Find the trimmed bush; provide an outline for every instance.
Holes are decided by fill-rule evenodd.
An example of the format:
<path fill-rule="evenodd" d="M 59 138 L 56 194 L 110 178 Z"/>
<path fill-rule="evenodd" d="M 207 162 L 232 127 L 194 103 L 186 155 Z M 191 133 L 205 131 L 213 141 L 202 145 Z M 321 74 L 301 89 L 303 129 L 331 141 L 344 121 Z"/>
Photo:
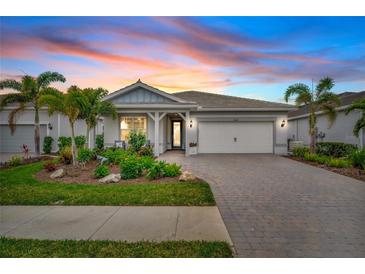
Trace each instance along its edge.
<path fill-rule="evenodd" d="M 164 167 L 164 176 L 167 177 L 175 177 L 181 174 L 181 166 L 176 164 L 177 163 L 174 163 L 170 164 L 166 164 Z"/>
<path fill-rule="evenodd" d="M 148 169 L 148 171 L 146 175 L 147 178 L 151 180 L 156 179 L 157 179 L 161 178 L 165 176 L 165 172 L 164 171 L 166 164 L 164 161 L 155 161 L 152 166 Z"/>
<path fill-rule="evenodd" d="M 128 143 L 134 152 L 139 152 L 144 145 L 146 144 L 147 140 L 146 134 L 142 133 L 143 132 L 132 131 L 129 135 L 128 139 Z"/>
<path fill-rule="evenodd" d="M 310 151 L 308 147 L 294 147 L 292 150 L 293 156 L 296 157 L 304 158 L 304 155 Z"/>
<path fill-rule="evenodd" d="M 142 173 L 142 166 L 140 162 L 140 160 L 136 155 L 132 154 L 133 155 L 129 155 L 123 159 L 120 163 L 120 168 L 121 178 L 124 179 L 132 179 L 136 178 L 141 177 Z"/>
<path fill-rule="evenodd" d="M 71 147 L 72 141 L 71 137 L 61 136 L 58 139 L 58 147 L 60 152 L 64 147 Z"/>
<path fill-rule="evenodd" d="M 99 165 L 94 171 L 94 176 L 97 178 L 102 178 L 110 174 L 110 172 L 108 166 L 104 165 Z"/>
<path fill-rule="evenodd" d="M 47 154 L 50 154 L 52 149 L 53 138 L 50 136 L 46 136 L 44 137 L 43 146 L 43 152 Z"/>
<path fill-rule="evenodd" d="M 21 165 L 23 162 L 23 158 L 19 156 L 15 155 L 13 155 L 9 161 L 8 159 L 8 162 L 9 166 L 14 167 Z"/>
<path fill-rule="evenodd" d="M 63 148 L 60 152 L 60 160 L 65 164 L 71 164 L 72 162 L 72 151 L 70 146 L 67 146 Z"/>
<path fill-rule="evenodd" d="M 79 149 L 85 146 L 86 142 L 86 137 L 83 135 L 78 135 L 80 136 L 75 136 L 75 144 L 77 148 L 78 149 Z"/>
<path fill-rule="evenodd" d="M 100 134 L 96 135 L 96 141 L 95 139 L 96 148 L 100 150 L 102 150 L 104 147 L 104 136 L 103 134 Z"/>
<path fill-rule="evenodd" d="M 93 150 L 86 148 L 80 148 L 78 152 L 77 160 L 82 163 L 86 163 L 90 161 L 94 158 L 94 154 Z"/>
<path fill-rule="evenodd" d="M 360 150 L 353 151 L 349 157 L 354 167 L 365 169 L 365 148 L 364 148 Z"/>
<path fill-rule="evenodd" d="M 338 142 L 318 142 L 316 145 L 316 153 L 322 155 L 331 156 L 336 158 L 347 157 L 355 150 L 357 149 L 357 146 L 353 145 L 354 144 L 349 144 Z"/>
<path fill-rule="evenodd" d="M 109 163 L 114 164 L 118 164 L 124 159 L 128 156 L 128 154 L 125 150 L 118 148 L 110 148 L 100 154 L 104 157 L 107 158 Z"/>

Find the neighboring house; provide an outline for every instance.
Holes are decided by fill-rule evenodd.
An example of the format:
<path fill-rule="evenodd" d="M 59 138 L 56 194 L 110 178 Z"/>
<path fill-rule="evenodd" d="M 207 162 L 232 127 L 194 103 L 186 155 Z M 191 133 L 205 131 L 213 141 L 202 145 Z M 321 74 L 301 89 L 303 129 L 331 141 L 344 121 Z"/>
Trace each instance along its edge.
<path fill-rule="evenodd" d="M 325 141 L 340 142 L 354 144 L 360 147 L 363 147 L 365 141 L 365 137 L 363 131 L 360 131 L 359 137 L 354 136 L 353 131 L 354 126 L 357 120 L 361 117 L 362 113 L 355 111 L 345 115 L 345 110 L 352 102 L 365 97 L 365 91 L 360 92 L 345 92 L 338 95 L 342 104 L 337 109 L 337 118 L 330 128 L 327 117 L 319 112 L 317 119 L 317 141 Z M 288 131 L 288 138 L 298 141 L 303 141 L 304 145 L 309 145 L 310 141 L 310 137 L 308 133 L 308 110 L 305 106 L 296 110 L 289 112 L 288 117 L 289 124 Z"/>
<path fill-rule="evenodd" d="M 154 152 L 156 156 L 170 149 L 176 149 L 185 150 L 186 155 L 200 153 L 264 153 L 285 154 L 287 150 L 287 113 L 295 108 L 290 105 L 196 91 L 188 91 L 169 94 L 139 81 L 110 94 L 105 99 L 115 104 L 118 112 L 118 118 L 114 120 L 110 117 L 102 117 L 92 135 L 104 132 L 105 146 L 113 146 L 118 140 L 126 141 L 129 133 L 133 130 L 145 132 L 149 141 L 154 147 Z M 33 147 L 33 123 L 34 115 L 27 113 L 18 119 L 17 134 L 11 137 L 6 124 L 8 112 L 1 112 L 1 133 L 1 151 L 16 148 L 25 141 Z M 69 126 L 67 120 L 61 115 L 56 114 L 49 118 L 45 110 L 41 115 L 42 127 L 41 136 L 50 135 L 56 139 L 60 136 L 69 134 Z M 81 120 L 76 127 L 76 135 L 85 133 L 85 125 Z M 12 140 L 3 141 L 5 137 Z M 52 124 L 52 129 L 48 126 Z"/>

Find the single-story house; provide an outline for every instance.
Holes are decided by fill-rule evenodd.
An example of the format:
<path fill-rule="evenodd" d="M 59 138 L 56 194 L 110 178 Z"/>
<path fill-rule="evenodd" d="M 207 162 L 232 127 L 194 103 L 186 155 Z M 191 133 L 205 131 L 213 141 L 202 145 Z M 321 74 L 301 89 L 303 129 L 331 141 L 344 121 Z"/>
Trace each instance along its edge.
<path fill-rule="evenodd" d="M 329 127 L 329 123 L 327 117 L 322 112 L 318 112 L 317 121 L 317 140 L 319 141 L 342 142 L 356 145 L 363 148 L 365 141 L 364 129 L 360 131 L 359 137 L 354 136 L 353 129 L 357 120 L 361 117 L 362 113 L 358 111 L 354 111 L 345 116 L 345 111 L 351 104 L 353 102 L 359 99 L 365 98 L 365 91 L 360 92 L 346 92 L 338 94 L 341 103 L 337 110 L 337 118 L 331 127 Z M 304 106 L 288 113 L 288 137 L 292 140 L 304 142 L 304 145 L 309 145 L 310 142 L 308 118 L 308 108 Z"/>
<path fill-rule="evenodd" d="M 133 130 L 145 132 L 149 141 L 153 146 L 156 157 L 167 150 L 177 149 L 184 150 L 187 155 L 199 153 L 260 153 L 287 154 L 287 113 L 295 108 L 291 105 L 196 91 L 188 91 L 173 93 L 168 93 L 139 81 L 112 93 L 104 98 L 116 106 L 119 118 L 101 117 L 96 128 L 91 134 L 92 141 L 96 134 L 104 133 L 104 141 L 106 146 L 113 146 L 119 141 L 126 141 L 129 133 Z M 19 147 L 26 142 L 34 151 L 33 130 L 34 115 L 30 108 L 18 118 L 16 134 L 11 137 L 7 122 L 7 117 L 11 107 L 9 105 L 9 110 L 1 111 L 0 118 L 1 141 L 0 152 L 10 152 L 19 151 Z M 47 134 L 57 140 L 59 136 L 70 136 L 70 129 L 66 117 L 56 113 L 49 118 L 45 108 L 41 113 L 41 141 Z M 77 122 L 76 129 L 76 135 L 85 134 L 85 124 L 82 120 Z M 53 150 L 57 149 L 55 143 Z"/>

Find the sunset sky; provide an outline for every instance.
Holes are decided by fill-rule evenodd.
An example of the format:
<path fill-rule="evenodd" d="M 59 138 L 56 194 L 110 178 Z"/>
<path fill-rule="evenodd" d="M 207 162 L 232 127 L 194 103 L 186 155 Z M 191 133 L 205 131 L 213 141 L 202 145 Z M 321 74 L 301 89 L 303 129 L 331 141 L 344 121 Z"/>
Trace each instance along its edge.
<path fill-rule="evenodd" d="M 335 92 L 365 90 L 365 17 L 1 17 L 0 32 L 1 52 L 0 79 L 17 78 L 25 74 L 35 75 L 48 70 L 61 72 L 67 79 L 67 83 L 58 87 L 64 90 L 69 86 L 75 84 L 81 87 L 105 87 L 111 92 L 140 79 L 144 82 L 169 92 L 188 90 L 199 90 L 280 102 L 288 85 L 298 82 L 311 83 L 311 78 L 315 81 L 324 76 L 334 77 L 336 83 Z"/>

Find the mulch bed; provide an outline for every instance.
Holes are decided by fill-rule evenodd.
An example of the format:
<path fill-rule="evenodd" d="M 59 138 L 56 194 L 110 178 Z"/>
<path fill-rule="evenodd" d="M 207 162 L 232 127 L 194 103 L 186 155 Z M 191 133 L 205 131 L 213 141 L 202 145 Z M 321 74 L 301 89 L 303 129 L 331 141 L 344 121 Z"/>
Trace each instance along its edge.
<path fill-rule="evenodd" d="M 46 182 L 50 182 L 70 184 L 106 184 L 97 182 L 99 179 L 94 177 L 94 170 L 98 164 L 97 161 L 92 161 L 83 166 L 76 166 L 60 164 L 56 165 L 56 169 L 62 168 L 66 171 L 66 175 L 61 178 L 51 179 L 50 176 L 53 173 L 44 169 L 39 172 L 35 175 L 35 178 L 41 181 Z M 155 180 L 150 180 L 144 177 L 135 179 L 121 180 L 120 182 L 112 184 L 137 184 L 160 183 L 179 183 L 178 177 L 168 177 Z M 109 166 L 110 173 L 119 173 L 120 171 L 119 166 L 115 165 Z"/>
<path fill-rule="evenodd" d="M 24 165 L 39 162 L 49 160 L 51 160 L 55 158 L 51 156 L 41 155 L 43 156 L 35 157 L 30 157 L 26 159 L 23 159 L 21 165 Z M 9 163 L 10 162 L 2 162 L 4 163 L 0 163 L 0 169 L 12 168 L 14 166 L 10 166 Z"/>
<path fill-rule="evenodd" d="M 336 168 L 314 162 L 304 160 L 304 159 L 292 156 L 286 156 L 289 158 L 296 161 L 303 162 L 310 165 L 328 170 L 345 176 L 354 178 L 365 182 L 365 171 L 362 170 L 357 168 L 352 167 L 348 168 Z"/>

